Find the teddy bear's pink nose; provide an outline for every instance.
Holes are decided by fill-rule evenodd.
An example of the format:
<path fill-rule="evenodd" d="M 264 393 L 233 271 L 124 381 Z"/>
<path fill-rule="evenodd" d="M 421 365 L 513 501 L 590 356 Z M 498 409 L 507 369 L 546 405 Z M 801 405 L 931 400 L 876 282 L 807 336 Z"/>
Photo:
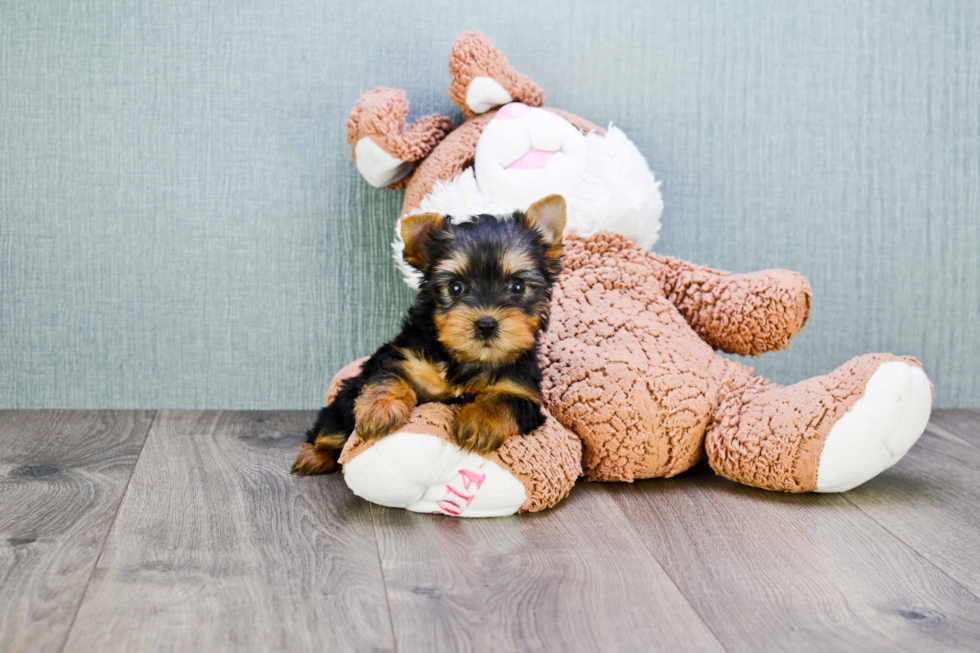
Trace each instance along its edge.
<path fill-rule="evenodd" d="M 501 107 L 493 119 L 517 119 L 527 114 L 532 108 L 520 102 L 512 102 Z"/>

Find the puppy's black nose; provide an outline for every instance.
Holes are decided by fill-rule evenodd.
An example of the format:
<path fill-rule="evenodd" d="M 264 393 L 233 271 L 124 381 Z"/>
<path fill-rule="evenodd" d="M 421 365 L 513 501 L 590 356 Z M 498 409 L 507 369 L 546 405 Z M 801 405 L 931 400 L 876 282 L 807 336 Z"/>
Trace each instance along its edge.
<path fill-rule="evenodd" d="M 490 338 L 497 334 L 498 324 L 496 320 L 491 317 L 485 316 L 477 320 L 474 324 L 475 331 L 481 338 Z"/>

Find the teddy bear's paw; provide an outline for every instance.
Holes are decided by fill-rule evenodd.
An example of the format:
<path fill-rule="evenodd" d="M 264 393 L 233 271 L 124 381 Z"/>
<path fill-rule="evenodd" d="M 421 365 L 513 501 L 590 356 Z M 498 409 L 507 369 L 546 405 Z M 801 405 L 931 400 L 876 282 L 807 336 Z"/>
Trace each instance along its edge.
<path fill-rule="evenodd" d="M 844 492 L 864 483 L 900 460 L 924 431 L 931 412 L 932 394 L 930 382 L 922 369 L 901 361 L 891 361 L 880 365 L 865 385 L 864 394 L 833 426 L 824 443 L 817 469 L 816 492 Z"/>
<path fill-rule="evenodd" d="M 453 443 L 433 435 L 399 430 L 377 442 L 346 463 L 343 469 L 346 483 L 356 495 L 376 504 L 419 512 L 465 517 L 493 517 L 515 514 L 527 500 L 526 488 L 511 472 L 475 453 L 463 451 Z"/>

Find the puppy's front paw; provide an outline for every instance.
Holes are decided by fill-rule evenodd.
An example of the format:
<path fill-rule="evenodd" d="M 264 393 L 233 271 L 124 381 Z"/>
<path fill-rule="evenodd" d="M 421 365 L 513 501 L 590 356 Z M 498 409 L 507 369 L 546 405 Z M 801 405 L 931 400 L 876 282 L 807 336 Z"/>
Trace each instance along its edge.
<path fill-rule="evenodd" d="M 454 428 L 454 433 L 457 444 L 463 449 L 485 455 L 499 448 L 509 436 L 518 435 L 518 429 L 512 414 L 508 407 L 495 402 L 468 404 L 461 409 L 457 416 Z"/>
<path fill-rule="evenodd" d="M 384 437 L 404 424 L 418 401 L 413 389 L 405 382 L 399 379 L 366 384 L 356 400 L 354 409 L 356 430 L 364 440 L 368 441 Z"/>

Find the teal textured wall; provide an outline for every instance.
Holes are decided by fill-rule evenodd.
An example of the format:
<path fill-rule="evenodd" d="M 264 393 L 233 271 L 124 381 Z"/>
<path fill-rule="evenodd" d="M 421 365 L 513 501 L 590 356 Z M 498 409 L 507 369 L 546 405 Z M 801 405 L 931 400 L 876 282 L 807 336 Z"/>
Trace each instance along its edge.
<path fill-rule="evenodd" d="M 665 215 L 658 251 L 736 272 L 781 266 L 805 273 L 815 292 L 811 322 L 786 351 L 755 360 L 758 370 L 783 383 L 828 371 L 854 355 L 879 350 L 918 356 L 935 383 L 937 406 L 980 407 L 980 4 L 972 0 L 903 3 L 842 0 L 811 2 L 577 2 L 300 2 L 293 0 L 79 2 L 41 1 L 0 3 L 0 407 L 312 408 L 319 404 L 332 371 L 387 339 L 411 298 L 389 259 L 388 240 L 402 194 L 369 188 L 355 173 L 345 140 L 345 116 L 362 92 L 381 85 L 406 89 L 415 115 L 436 110 L 459 117 L 446 95 L 448 50 L 460 31 L 479 28 L 548 92 L 549 103 L 599 123 L 613 121 L 632 137 L 664 183 Z"/>

